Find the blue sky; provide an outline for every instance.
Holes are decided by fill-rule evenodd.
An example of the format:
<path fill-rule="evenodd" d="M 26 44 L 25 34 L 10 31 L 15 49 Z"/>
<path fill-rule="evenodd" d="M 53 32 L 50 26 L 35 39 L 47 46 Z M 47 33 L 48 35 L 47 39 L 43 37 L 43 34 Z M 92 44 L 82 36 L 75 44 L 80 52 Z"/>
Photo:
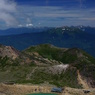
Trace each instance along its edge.
<path fill-rule="evenodd" d="M 82 6 L 93 7 L 95 6 L 95 1 L 93 0 L 16 0 L 15 1 L 19 3 L 17 4 L 26 4 L 24 5 L 28 4 L 29 6 L 29 4 L 35 6 L 67 6 L 68 8 L 68 5 L 73 6 L 77 6 L 75 5 L 80 6 L 82 4 L 84 5 Z"/>
<path fill-rule="evenodd" d="M 95 0 L 13 0 L 15 1 L 9 0 L 0 0 L 0 27 L 1 29 L 5 28 L 16 27 L 45 27 L 43 26 L 50 27 L 65 26 L 65 25 L 69 26 L 74 25 L 72 26 L 80 25 L 91 26 L 95 26 Z"/>

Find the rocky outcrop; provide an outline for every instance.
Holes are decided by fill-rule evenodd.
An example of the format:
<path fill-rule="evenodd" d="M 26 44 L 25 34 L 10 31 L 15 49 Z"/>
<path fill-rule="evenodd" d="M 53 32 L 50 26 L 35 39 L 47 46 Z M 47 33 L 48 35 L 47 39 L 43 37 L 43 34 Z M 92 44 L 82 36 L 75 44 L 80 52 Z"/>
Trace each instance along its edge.
<path fill-rule="evenodd" d="M 7 56 L 8 57 L 14 60 L 15 59 L 19 56 L 20 52 L 13 48 L 14 47 L 8 46 L 2 46 L 4 45 L 0 46 L 0 56 L 3 57 Z"/>

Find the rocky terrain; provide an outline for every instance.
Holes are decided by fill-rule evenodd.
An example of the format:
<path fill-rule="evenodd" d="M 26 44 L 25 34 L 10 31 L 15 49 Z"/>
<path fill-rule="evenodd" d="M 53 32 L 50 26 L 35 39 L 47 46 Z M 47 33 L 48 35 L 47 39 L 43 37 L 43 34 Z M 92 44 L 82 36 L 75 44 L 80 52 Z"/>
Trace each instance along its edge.
<path fill-rule="evenodd" d="M 8 46 L 0 45 L 0 56 L 3 57 L 7 56 L 8 57 L 14 60 L 17 58 L 18 58 L 18 57 L 20 53 L 19 51 L 18 51 L 14 48 L 10 46 Z"/>
<path fill-rule="evenodd" d="M 91 89 L 92 92 L 90 93 L 94 93 L 95 91 L 93 90 L 95 86 L 95 58 L 94 58 L 82 50 L 78 48 L 59 48 L 49 44 L 41 44 L 43 45 L 33 46 L 32 46 L 28 48 L 23 51 L 19 51 L 10 46 L 6 46 L 2 45 L 0 47 L 0 82 L 1 84 L 3 83 L 0 88 L 0 93 L 7 95 L 8 95 L 7 92 L 6 91 L 9 91 L 8 93 L 11 93 L 11 91 L 9 90 L 8 89 L 12 87 L 12 89 L 15 88 L 16 85 L 17 88 L 16 84 L 23 84 L 38 85 L 46 85 L 49 87 L 51 86 L 49 85 L 60 87 L 72 87 L 70 88 L 65 88 L 68 89 L 76 88 L 75 91 L 82 91 L 82 93 L 84 93 L 83 90 L 83 89 L 87 89 L 87 90 Z M 76 95 L 80 95 L 81 94 L 79 94 L 75 94 L 73 92 L 66 90 L 66 91 L 65 95 Z M 15 84 L 15 85 L 12 86 L 13 85 L 8 86 L 11 83 Z M 28 89 L 26 92 L 31 93 Z M 12 92 L 12 95 L 16 95 L 14 93 Z M 22 87 L 18 89 L 24 89 Z M 3 86 L 4 88 L 2 92 L 2 90 Z M 69 94 L 66 94 L 68 91 Z M 4 90 L 6 93 L 2 93 L 4 92 Z M 81 95 L 84 95 L 86 94 L 83 94 L 82 94 Z M 93 95 L 95 94 L 90 94 Z M 6 85 L 7 83 L 8 85 Z M 70 93 L 73 93 L 71 94 Z"/>

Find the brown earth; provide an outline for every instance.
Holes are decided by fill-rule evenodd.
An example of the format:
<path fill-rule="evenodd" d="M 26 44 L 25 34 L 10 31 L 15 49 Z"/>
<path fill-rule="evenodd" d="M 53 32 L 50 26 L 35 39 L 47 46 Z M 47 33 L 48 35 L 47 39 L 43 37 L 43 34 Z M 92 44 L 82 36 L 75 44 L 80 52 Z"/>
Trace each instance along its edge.
<path fill-rule="evenodd" d="M 5 57 L 6 56 L 14 60 L 14 59 L 18 58 L 18 57 L 20 53 L 19 51 L 14 48 L 10 46 L 3 46 L 3 44 L 0 48 L 0 56 Z"/>
<path fill-rule="evenodd" d="M 40 93 L 38 92 L 47 93 L 51 93 L 52 86 L 44 86 L 30 85 L 20 85 L 16 84 L 12 85 L 0 84 L 0 95 L 24 95 L 32 93 Z M 58 93 L 58 94 L 63 95 L 95 95 L 95 89 L 78 89 L 66 87 L 64 87 L 64 89 L 62 93 Z M 84 91 L 89 91 L 89 93 L 84 93 Z"/>
<path fill-rule="evenodd" d="M 79 70 L 77 70 L 78 80 L 79 84 L 81 84 L 84 89 L 89 89 L 90 88 L 88 84 L 85 79 L 84 80 L 80 74 Z"/>
<path fill-rule="evenodd" d="M 42 86 L 28 85 L 21 85 L 15 84 L 17 85 L 12 85 L 0 84 L 0 95 L 27 95 L 25 94 L 36 93 L 34 92 L 38 93 L 36 92 L 50 93 L 51 89 L 51 87 L 46 86 Z"/>
<path fill-rule="evenodd" d="M 63 92 L 62 95 L 95 95 L 95 88 L 93 89 L 78 89 L 66 87 Z M 85 93 L 85 91 L 90 91 L 87 93 Z"/>

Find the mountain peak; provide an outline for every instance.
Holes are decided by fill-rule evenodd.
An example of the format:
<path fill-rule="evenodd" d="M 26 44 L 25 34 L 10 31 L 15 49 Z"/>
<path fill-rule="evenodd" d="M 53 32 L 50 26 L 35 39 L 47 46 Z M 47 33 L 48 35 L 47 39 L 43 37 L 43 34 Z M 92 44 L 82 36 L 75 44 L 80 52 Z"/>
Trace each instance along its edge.
<path fill-rule="evenodd" d="M 0 45 L 0 56 L 5 57 L 6 56 L 12 59 L 16 59 L 19 55 L 20 52 L 18 51 L 14 48 L 10 46 L 8 46 Z"/>

